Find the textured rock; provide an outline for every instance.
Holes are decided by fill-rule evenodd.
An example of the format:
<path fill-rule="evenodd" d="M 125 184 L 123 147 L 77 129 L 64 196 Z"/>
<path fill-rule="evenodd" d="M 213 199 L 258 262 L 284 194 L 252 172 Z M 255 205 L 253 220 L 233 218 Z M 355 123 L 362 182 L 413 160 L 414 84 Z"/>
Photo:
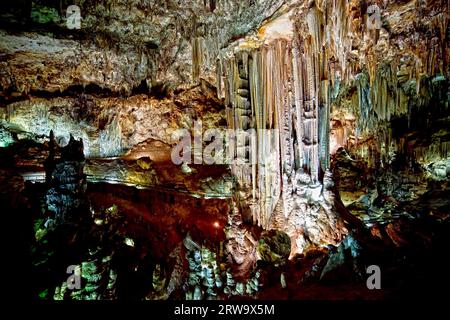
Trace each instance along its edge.
<path fill-rule="evenodd" d="M 285 233 L 281 231 L 274 230 L 270 230 L 262 233 L 258 245 L 258 253 L 261 259 L 261 260 L 272 263 L 277 264 L 283 264 L 290 255 L 291 247 L 291 241 L 289 236 Z"/>
<path fill-rule="evenodd" d="M 233 202 L 233 206 L 230 213 L 228 215 L 228 222 L 224 230 L 225 235 L 227 240 L 225 245 L 227 253 L 230 255 L 233 263 L 237 265 L 235 273 L 240 276 L 247 276 L 255 266 L 257 258 L 256 254 L 257 246 L 257 242 L 251 232 L 248 231 L 243 225 L 242 216 L 234 200 Z"/>
<path fill-rule="evenodd" d="M 202 125 L 205 130 L 211 127 L 220 127 L 223 115 L 215 102 L 204 98 L 199 87 L 180 93 L 175 99 L 161 99 L 150 98 L 146 95 L 138 95 L 127 98 L 101 97 L 82 95 L 75 98 L 71 97 L 62 97 L 50 99 L 36 98 L 30 100 L 13 103 L 8 106 L 7 120 L 8 124 L 18 127 L 23 131 L 39 135 L 46 135 L 50 130 L 54 131 L 57 140 L 63 145 L 67 142 L 70 132 L 78 139 L 82 137 L 87 157 L 107 157 L 118 156 L 138 145 L 144 150 L 143 143 L 151 139 L 160 141 L 170 146 L 178 142 L 174 132 L 178 129 L 190 129 L 195 120 L 202 120 Z M 143 157 L 146 152 L 141 152 Z"/>
<path fill-rule="evenodd" d="M 105 50 L 88 42 L 84 43 L 68 39 L 57 39 L 43 35 L 26 34 L 21 36 L 8 34 L 2 30 L 0 34 L 0 52 L 10 57 L 1 63 L 0 83 L 4 90 L 10 90 L 22 93 L 45 91 L 50 92 L 62 92 L 73 86 L 85 86 L 91 84 L 117 92 L 129 92 L 147 78 L 147 58 L 133 48 L 119 52 L 111 50 Z"/>
<path fill-rule="evenodd" d="M 20 93 L 38 90 L 54 92 L 63 91 L 70 86 L 94 84 L 118 92 L 129 92 L 143 81 L 150 87 L 159 82 L 170 83 L 174 86 L 185 86 L 198 81 L 198 76 L 213 79 L 216 60 L 220 49 L 227 45 L 229 41 L 243 36 L 273 14 L 284 2 L 277 0 L 261 0 L 256 2 L 228 1 L 214 1 L 207 3 L 201 0 L 189 1 L 168 1 L 154 0 L 143 2 L 139 0 L 99 1 L 85 1 L 79 3 L 82 19 L 80 30 L 66 30 L 66 21 L 58 16 L 57 11 L 64 16 L 62 5 L 52 9 L 52 3 L 47 3 L 48 7 L 33 7 L 34 16 L 33 25 L 38 27 L 48 20 L 47 16 L 40 22 L 39 16 L 43 17 L 42 10 L 53 11 L 51 36 L 41 35 L 36 37 L 32 34 L 11 35 L 4 32 L 0 34 L 1 42 L 0 51 L 8 54 L 8 59 L 2 62 L 1 83 L 4 89 L 11 89 Z M 3 19 L 11 19 L 11 14 Z M 8 12 L 12 8 L 5 8 Z"/>
<path fill-rule="evenodd" d="M 46 194 L 46 199 L 47 209 L 52 215 L 49 219 L 53 220 L 56 225 L 68 223 L 89 223 L 89 218 L 88 203 L 86 193 L 87 182 L 86 181 L 86 176 L 83 171 L 84 163 L 83 145 L 82 141 L 76 141 L 71 135 L 68 145 L 60 149 L 61 154 L 60 159 L 55 159 L 55 148 L 58 147 L 54 142 L 53 132 L 50 133 L 51 138 L 50 143 L 53 145 L 50 150 L 50 154 L 45 164 L 47 185 L 49 189 Z"/>

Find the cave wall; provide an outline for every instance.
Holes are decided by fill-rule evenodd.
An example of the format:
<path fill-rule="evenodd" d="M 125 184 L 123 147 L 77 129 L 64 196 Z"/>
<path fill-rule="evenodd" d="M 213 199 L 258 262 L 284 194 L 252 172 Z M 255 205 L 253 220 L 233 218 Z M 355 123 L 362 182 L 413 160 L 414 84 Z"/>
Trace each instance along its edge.
<path fill-rule="evenodd" d="M 447 1 L 395 1 L 373 2 L 341 1 L 332 2 L 317 1 L 296 12 L 298 33 L 304 36 L 306 30 L 314 30 L 321 45 L 319 56 L 324 72 L 319 76 L 328 82 L 323 94 L 327 94 L 330 107 L 330 146 L 334 179 L 341 198 L 349 210 L 370 225 L 375 222 L 383 223 L 400 216 L 408 218 L 427 215 L 445 217 L 448 210 L 444 195 L 447 191 L 450 170 L 448 146 L 449 108 L 449 28 L 448 24 L 449 8 Z M 373 3 L 381 14 L 373 22 L 374 14 Z"/>
<path fill-rule="evenodd" d="M 147 1 L 80 1 L 83 27 L 79 30 L 66 30 L 62 10 L 51 1 L 29 2 L 30 10 L 12 11 L 13 18 L 27 17 L 14 23 L 4 14 L 0 15 L 3 29 L 0 33 L 0 113 L 3 126 L 14 132 L 34 134 L 36 139 L 53 129 L 59 140 L 67 139 L 69 132 L 84 140 L 86 155 L 94 157 L 119 156 L 149 139 L 159 140 L 168 145 L 175 144 L 171 133 L 180 128 L 192 128 L 194 120 L 202 118 L 206 128 L 225 126 L 241 130 L 255 129 L 257 136 L 244 138 L 235 145 L 235 155 L 248 160 L 255 154 L 263 155 L 265 161 L 232 164 L 232 170 L 238 181 L 237 204 L 245 221 L 252 222 L 266 229 L 274 228 L 286 231 L 293 240 L 293 252 L 300 252 L 309 245 L 337 244 L 347 231 L 337 213 L 332 174 L 334 155 L 341 147 L 363 161 L 361 173 L 368 174 L 367 168 L 386 168 L 394 165 L 418 165 L 436 179 L 447 180 L 449 175 L 448 94 L 449 28 L 448 21 L 449 3 L 440 0 L 386 1 L 321 0 L 315 1 Z M 9 141 L 12 137 L 2 129 L 2 136 Z M 272 135 L 259 135 L 258 130 L 264 130 Z M 375 17 L 374 4 L 381 15 Z"/>
<path fill-rule="evenodd" d="M 205 129 L 223 126 L 224 113 L 217 101 L 206 99 L 199 86 L 190 90 L 182 92 L 175 97 L 162 99 L 142 94 L 133 95 L 129 97 L 113 96 L 101 96 L 93 94 L 83 94 L 50 98 L 36 97 L 11 103 L 3 109 L 2 116 L 5 126 L 13 131 L 30 133 L 36 136 L 47 136 L 52 129 L 57 139 L 64 145 L 68 140 L 70 132 L 78 139 L 83 138 L 86 157 L 111 157 L 125 155 L 139 145 L 149 140 L 157 140 L 169 147 L 177 143 L 178 139 L 174 133 L 179 129 L 191 129 L 194 121 L 201 121 Z"/>
<path fill-rule="evenodd" d="M 200 76 L 210 80 L 215 80 L 216 58 L 220 50 L 233 40 L 244 35 L 274 13 L 284 3 L 278 0 L 240 1 L 229 0 L 205 2 L 201 0 L 189 1 L 133 0 L 89 1 L 77 1 L 81 14 L 81 29 L 70 30 L 66 29 L 65 9 L 69 2 L 43 1 L 24 1 L 23 10 L 15 3 L 5 3 L 5 9 L 0 19 L 7 32 L 0 32 L 0 50 L 7 55 L 7 59 L 2 59 L 1 84 L 3 89 L 21 93 L 35 90 L 52 92 L 63 91 L 73 85 L 84 85 L 93 84 L 118 92 L 129 93 L 144 80 L 150 88 L 161 81 L 172 87 L 187 86 L 198 81 Z M 10 34 L 11 29 L 22 33 Z"/>
<path fill-rule="evenodd" d="M 331 148 L 335 151 L 340 147 L 345 147 L 361 158 L 365 158 L 369 167 L 386 167 L 392 164 L 396 158 L 405 163 L 419 163 L 424 166 L 432 162 L 448 158 L 448 138 L 444 128 L 448 127 L 448 79 L 449 75 L 448 62 L 449 57 L 448 38 L 448 3 L 437 1 L 408 1 L 398 2 L 390 1 L 379 6 L 381 12 L 379 29 L 370 29 L 364 23 L 368 16 L 367 9 L 351 2 L 341 8 L 346 23 L 337 24 L 332 18 L 329 24 L 335 35 L 342 30 L 351 32 L 332 37 L 327 50 L 332 71 L 332 128 L 331 133 L 333 142 Z"/>
<path fill-rule="evenodd" d="M 72 1 L 38 1 L 6 2 L 2 4 L 0 40 L 0 111 L 2 126 L 6 126 L 4 146 L 11 143 L 10 130 L 31 133 L 37 136 L 47 135 L 51 129 L 62 142 L 68 139 L 70 131 L 77 138 L 85 139 L 85 152 L 88 157 L 118 156 L 148 139 L 159 140 L 169 145 L 177 143 L 171 134 L 178 128 L 192 128 L 194 120 L 202 119 L 204 128 L 224 126 L 224 115 L 220 108 L 223 102 L 217 98 L 216 81 L 216 68 L 220 50 L 252 30 L 281 7 L 283 2 L 278 0 L 242 1 L 133 1 L 77 1 L 81 14 L 81 28 L 69 30 L 66 25 L 65 10 Z"/>

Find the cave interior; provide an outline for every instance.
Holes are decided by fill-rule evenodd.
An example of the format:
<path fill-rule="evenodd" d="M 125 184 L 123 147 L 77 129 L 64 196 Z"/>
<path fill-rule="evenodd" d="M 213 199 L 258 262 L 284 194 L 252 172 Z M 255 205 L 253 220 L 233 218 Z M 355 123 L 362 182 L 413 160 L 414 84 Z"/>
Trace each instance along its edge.
<path fill-rule="evenodd" d="M 7 0 L 0 3 L 0 198 L 4 214 L 20 221 L 31 260 L 29 285 L 33 300 L 378 300 L 438 296 L 450 278 L 444 269 L 450 237 L 450 175 L 449 2 L 445 0 L 107 0 Z"/>

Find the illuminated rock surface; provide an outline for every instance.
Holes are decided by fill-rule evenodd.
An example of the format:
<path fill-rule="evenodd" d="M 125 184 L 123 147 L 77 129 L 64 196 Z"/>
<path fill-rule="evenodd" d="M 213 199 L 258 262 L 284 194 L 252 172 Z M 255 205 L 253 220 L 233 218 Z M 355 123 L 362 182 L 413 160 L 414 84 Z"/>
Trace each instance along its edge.
<path fill-rule="evenodd" d="M 436 294 L 449 278 L 436 272 L 448 244 L 450 208 L 449 19 L 448 1 L 304 1 L 298 0 L 124 1 L 80 1 L 81 29 L 67 29 L 64 2 L 45 1 L 2 2 L 0 20 L 0 195 L 8 216 L 32 219 L 33 296 L 43 299 L 233 299 L 237 298 L 288 299 L 377 299 Z M 237 138 L 227 143 L 231 164 L 172 163 L 171 152 L 179 141 L 175 133 L 181 128 L 194 135 L 212 129 L 237 130 Z M 381 266 L 384 290 L 368 290 L 365 282 L 367 265 Z M 66 283 L 68 265 L 79 265 L 84 289 L 71 292 Z M 81 139 L 84 151 L 75 158 L 63 151 Z"/>

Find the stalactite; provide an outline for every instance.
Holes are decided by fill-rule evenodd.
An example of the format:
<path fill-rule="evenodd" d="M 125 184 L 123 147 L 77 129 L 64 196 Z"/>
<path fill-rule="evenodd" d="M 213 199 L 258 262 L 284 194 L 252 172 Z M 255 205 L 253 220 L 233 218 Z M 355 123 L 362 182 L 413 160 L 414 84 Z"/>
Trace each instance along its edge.
<path fill-rule="evenodd" d="M 348 37 L 349 31 L 349 26 L 350 22 L 347 14 L 348 10 L 347 6 L 348 0 L 334 0 L 333 3 L 332 16 L 331 20 L 332 25 L 331 29 L 333 33 L 333 43 L 336 56 L 339 60 L 340 65 L 340 69 L 342 72 L 342 77 L 344 81 L 350 79 L 350 72 L 351 68 L 349 68 L 347 60 L 347 56 L 350 51 L 351 53 L 351 42 Z"/>
<path fill-rule="evenodd" d="M 323 80 L 321 83 L 321 92 L 325 95 L 322 99 L 323 102 L 320 107 L 319 120 L 319 124 L 318 122 L 320 133 L 319 131 L 320 151 L 320 158 L 321 166 L 324 171 L 329 168 L 330 160 L 330 97 L 330 88 L 328 80 Z"/>
<path fill-rule="evenodd" d="M 255 124 L 255 129 L 262 128 L 263 119 L 262 121 L 262 82 L 260 70 L 261 70 L 261 55 L 259 51 L 253 53 L 252 57 L 249 61 L 249 83 L 250 91 L 251 111 L 251 115 Z M 259 162 L 252 161 L 252 193 L 253 205 L 256 209 L 256 204 L 257 198 L 261 198 L 261 194 L 256 192 L 260 190 L 257 184 L 258 178 L 258 174 L 261 170 Z M 262 146 L 256 142 L 261 142 L 263 138 L 260 131 L 257 131 L 257 141 L 253 141 L 251 151 L 253 156 L 256 156 L 257 161 Z M 258 221 L 259 217 L 254 215 L 254 220 Z"/>
<path fill-rule="evenodd" d="M 192 75 L 193 81 L 197 81 L 200 77 L 201 67 L 203 63 L 204 49 L 204 39 L 201 37 L 194 37 L 192 41 Z"/>

